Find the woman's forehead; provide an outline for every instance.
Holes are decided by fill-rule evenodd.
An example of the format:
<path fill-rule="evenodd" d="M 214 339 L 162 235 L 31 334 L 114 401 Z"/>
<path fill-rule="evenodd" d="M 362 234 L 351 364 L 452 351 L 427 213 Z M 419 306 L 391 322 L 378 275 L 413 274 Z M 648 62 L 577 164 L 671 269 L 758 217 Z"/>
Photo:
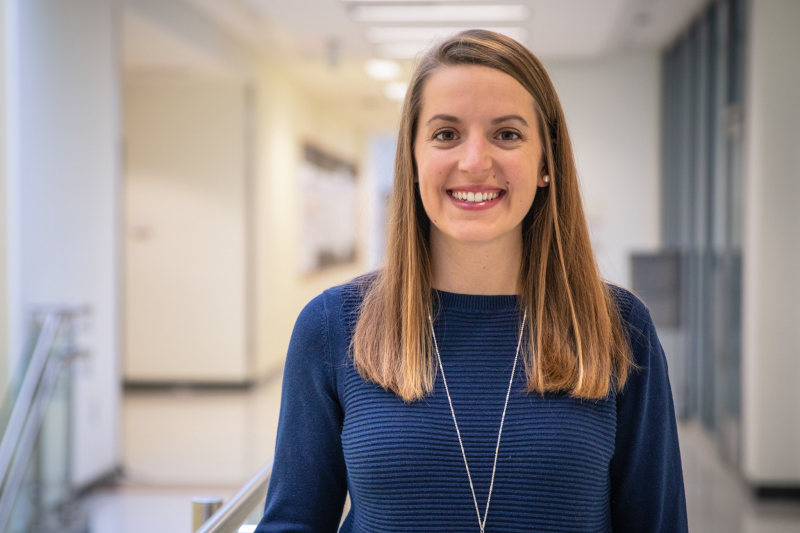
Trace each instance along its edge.
<path fill-rule="evenodd" d="M 498 117 L 517 115 L 524 117 L 531 126 L 536 120 L 535 104 L 532 95 L 513 77 L 499 70 L 483 66 L 467 65 L 438 68 L 425 82 L 422 93 L 421 120 L 423 124 L 433 115 L 449 115 L 463 120 L 472 119 L 492 120 Z"/>

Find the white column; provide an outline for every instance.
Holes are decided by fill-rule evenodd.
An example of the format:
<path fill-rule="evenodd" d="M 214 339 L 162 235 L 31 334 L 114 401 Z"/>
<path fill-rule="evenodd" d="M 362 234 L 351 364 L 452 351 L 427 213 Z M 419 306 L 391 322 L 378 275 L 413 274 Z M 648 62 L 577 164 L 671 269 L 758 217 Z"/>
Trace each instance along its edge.
<path fill-rule="evenodd" d="M 744 222 L 742 396 L 743 438 L 743 470 L 750 483 L 769 486 L 798 485 L 800 481 L 800 331 L 800 102 L 800 31 L 800 3 L 796 0 L 751 0 L 748 13 L 746 79 Z"/>
<path fill-rule="evenodd" d="M 72 430 L 73 441 L 72 475 L 77 486 L 87 483 L 115 469 L 118 463 L 119 377 L 119 296 L 118 203 L 120 146 L 119 121 L 119 15 L 116 0 L 5 0 L 15 4 L 14 19 L 5 25 L 14 28 L 11 95 L 13 109 L 11 155 L 19 185 L 18 198 L 19 217 L 20 305 L 12 311 L 24 316 L 32 305 L 46 303 L 86 303 L 92 310 L 91 327 L 85 334 L 89 357 L 78 364 L 74 378 Z"/>

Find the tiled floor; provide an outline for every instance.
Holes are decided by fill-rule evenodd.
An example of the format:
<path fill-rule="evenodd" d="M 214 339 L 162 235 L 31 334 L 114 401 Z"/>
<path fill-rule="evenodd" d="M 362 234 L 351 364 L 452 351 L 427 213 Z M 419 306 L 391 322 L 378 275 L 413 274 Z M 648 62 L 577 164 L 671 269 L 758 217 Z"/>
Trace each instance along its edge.
<path fill-rule="evenodd" d="M 273 454 L 280 397 L 280 380 L 276 379 L 250 392 L 190 391 L 162 393 L 127 393 L 124 402 L 124 456 L 127 480 L 120 486 L 93 494 L 85 500 L 90 513 L 93 533 L 178 533 L 191 531 L 191 496 L 216 495 L 227 498 Z M 759 502 L 754 499 L 733 470 L 719 459 L 713 444 L 701 427 L 693 423 L 684 423 L 679 426 L 690 529 L 694 533 L 800 533 L 800 502 Z"/>
<path fill-rule="evenodd" d="M 191 501 L 192 496 L 212 495 L 227 498 L 237 491 L 235 487 L 199 487 L 195 488 L 183 487 L 124 486 L 91 495 L 85 502 L 90 515 L 90 527 L 92 533 L 190 533 L 192 524 Z"/>
<path fill-rule="evenodd" d="M 720 460 L 713 443 L 702 428 L 697 423 L 684 423 L 679 425 L 679 430 L 690 531 L 700 533 L 800 533 L 800 501 L 767 501 L 755 499 L 732 468 Z"/>

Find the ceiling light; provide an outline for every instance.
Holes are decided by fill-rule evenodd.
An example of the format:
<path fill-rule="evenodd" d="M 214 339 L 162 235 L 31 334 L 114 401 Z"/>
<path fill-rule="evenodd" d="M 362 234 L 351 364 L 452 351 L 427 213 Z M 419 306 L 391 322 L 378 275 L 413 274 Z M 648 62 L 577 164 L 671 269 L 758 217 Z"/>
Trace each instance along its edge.
<path fill-rule="evenodd" d="M 376 47 L 376 51 L 377 55 L 384 58 L 399 59 L 415 59 L 420 56 L 427 49 L 431 46 L 431 41 L 424 41 L 422 42 L 402 42 L 381 44 Z"/>
<path fill-rule="evenodd" d="M 403 74 L 403 70 L 400 64 L 395 61 L 386 59 L 370 59 L 364 63 L 364 71 L 369 78 L 380 81 L 393 80 L 399 77 Z"/>
<path fill-rule="evenodd" d="M 474 28 L 462 27 L 370 27 L 365 34 L 365 39 L 369 42 L 375 44 L 402 42 L 429 42 L 441 40 L 462 31 Z M 484 29 L 500 33 L 519 41 L 526 41 L 528 37 L 527 31 L 520 27 L 489 27 Z"/>
<path fill-rule="evenodd" d="M 384 88 L 384 95 L 389 99 L 395 101 L 402 101 L 405 97 L 406 92 L 408 88 L 408 84 L 404 82 L 393 82 L 385 85 Z"/>
<path fill-rule="evenodd" d="M 517 21 L 528 19 L 529 9 L 523 5 L 413 5 L 371 6 L 359 5 L 352 8 L 350 12 L 352 19 L 361 22 L 484 22 Z"/>

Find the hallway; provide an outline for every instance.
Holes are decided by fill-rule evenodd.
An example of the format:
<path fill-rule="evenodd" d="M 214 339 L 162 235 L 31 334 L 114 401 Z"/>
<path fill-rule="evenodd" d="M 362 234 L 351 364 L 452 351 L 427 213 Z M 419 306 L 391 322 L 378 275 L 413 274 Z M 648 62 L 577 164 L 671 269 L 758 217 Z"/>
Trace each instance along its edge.
<path fill-rule="evenodd" d="M 0 533 L 39 533 L 44 523 L 75 531 L 74 504 L 88 509 L 93 533 L 190 532 L 192 496 L 230 497 L 273 457 L 280 409 L 282 373 L 295 322 L 307 303 L 327 289 L 386 266 L 384 258 L 427 256 L 399 251 L 398 221 L 417 221 L 421 244 L 440 220 L 423 210 L 417 137 L 401 137 L 424 122 L 412 111 L 427 89 L 415 82 L 419 57 L 435 43 L 466 29 L 490 30 L 502 42 L 508 37 L 534 53 L 546 74 L 536 86 L 554 87 L 559 118 L 531 117 L 558 147 L 570 146 L 568 159 L 551 160 L 547 182 L 555 202 L 572 197 L 580 224 L 558 230 L 565 217 L 553 211 L 553 235 L 588 233 L 592 245 L 558 247 L 568 264 L 583 249 L 602 281 L 627 288 L 645 302 L 665 351 L 678 425 L 690 528 L 699 533 L 800 533 L 800 245 L 795 228 L 800 228 L 800 0 L 479 0 L 373 0 L 0 0 L 0 371 L 0 505 Z M 535 173 L 505 172 L 518 153 L 493 149 L 511 129 L 487 129 L 477 173 L 453 164 L 437 191 L 448 206 L 457 188 L 490 188 L 498 203 L 455 207 L 477 211 L 501 206 L 511 173 L 530 186 Z M 509 229 L 521 231 L 529 220 L 541 221 L 533 202 Z M 479 281 L 506 280 L 515 295 L 508 273 L 481 274 Z M 456 142 L 439 146 L 443 162 L 458 152 Z M 578 530 L 572 505 L 558 516 Z M 375 517 L 388 509 L 386 492 L 379 492 Z M 491 128 L 519 115 L 495 112 Z M 559 278 L 543 274 L 530 293 L 547 294 L 538 284 Z M 413 309 L 386 297 L 389 312 Z M 465 295 L 491 290 L 471 280 Z M 595 491 L 598 514 L 606 511 L 604 493 Z M 437 268 L 430 256 L 422 272 L 432 278 Z M 758 491 L 791 495 L 785 498 L 756 498 Z M 510 100 L 482 93 L 479 103 Z M 427 138 L 435 145 L 452 124 Z M 461 120 L 451 108 L 435 116 Z M 467 266 L 477 257 L 468 238 Z M 576 278 L 563 274 L 568 295 Z M 573 324 L 580 365 L 582 342 Z M 423 279 L 413 287 L 442 287 Z M 658 492 L 625 486 L 649 497 Z"/>

